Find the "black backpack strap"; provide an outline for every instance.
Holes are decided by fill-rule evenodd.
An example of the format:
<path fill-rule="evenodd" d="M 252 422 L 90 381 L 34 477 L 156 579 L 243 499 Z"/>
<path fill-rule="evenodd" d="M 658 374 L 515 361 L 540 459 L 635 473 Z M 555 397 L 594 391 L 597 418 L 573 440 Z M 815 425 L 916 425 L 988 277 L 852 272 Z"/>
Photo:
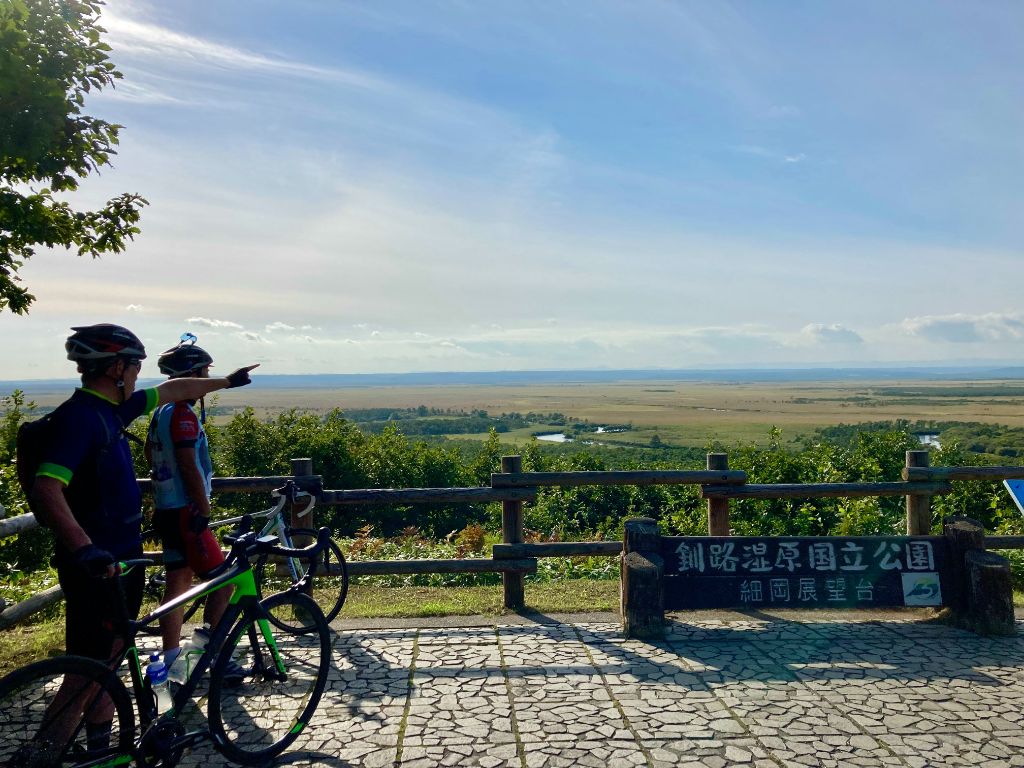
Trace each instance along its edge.
<path fill-rule="evenodd" d="M 121 421 L 120 417 L 115 413 L 115 417 L 120 425 L 119 434 L 124 436 L 131 441 L 135 442 L 138 446 L 144 446 L 145 444 L 143 440 L 134 434 L 128 431 L 126 426 Z M 101 412 L 97 410 L 97 416 L 99 417 L 105 433 L 106 439 L 106 446 L 110 446 L 114 438 L 111 434 L 108 423 Z"/>
<path fill-rule="evenodd" d="M 129 432 L 124 426 L 122 426 L 121 433 L 127 438 L 141 447 L 145 447 L 145 441 L 133 433 Z"/>

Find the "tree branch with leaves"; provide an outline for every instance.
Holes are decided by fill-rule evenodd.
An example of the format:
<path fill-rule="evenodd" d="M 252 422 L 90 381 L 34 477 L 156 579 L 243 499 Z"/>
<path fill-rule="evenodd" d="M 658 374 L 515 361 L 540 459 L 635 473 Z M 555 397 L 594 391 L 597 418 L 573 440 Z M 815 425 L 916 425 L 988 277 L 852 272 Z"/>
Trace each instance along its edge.
<path fill-rule="evenodd" d="M 77 190 L 81 179 L 111 163 L 121 126 L 82 113 L 87 94 L 111 86 L 122 77 L 108 57 L 110 46 L 101 40 L 105 30 L 99 24 L 101 0 L 0 0 L 0 309 L 25 315 L 34 299 L 17 273 L 38 246 L 76 248 L 79 256 L 121 252 L 140 230 L 137 225 L 146 199 L 128 192 L 108 201 L 102 209 L 76 212 L 63 197 Z"/>

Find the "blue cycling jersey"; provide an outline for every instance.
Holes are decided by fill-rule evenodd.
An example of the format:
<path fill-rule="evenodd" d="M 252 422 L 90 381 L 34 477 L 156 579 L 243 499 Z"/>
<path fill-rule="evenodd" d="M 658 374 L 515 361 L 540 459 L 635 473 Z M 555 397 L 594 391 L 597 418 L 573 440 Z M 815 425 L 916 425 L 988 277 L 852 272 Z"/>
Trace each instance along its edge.
<path fill-rule="evenodd" d="M 122 430 L 136 418 L 149 412 L 158 404 L 159 396 L 156 389 L 138 390 L 122 404 L 114 403 L 98 393 L 80 388 L 54 412 L 41 455 L 42 461 L 36 475 L 56 478 L 66 485 L 65 496 L 74 517 L 95 545 L 110 552 L 116 558 L 131 557 L 141 549 L 141 495 L 136 478 L 130 449 Z M 58 540 L 56 546 L 57 562 L 65 561 L 69 554 Z"/>

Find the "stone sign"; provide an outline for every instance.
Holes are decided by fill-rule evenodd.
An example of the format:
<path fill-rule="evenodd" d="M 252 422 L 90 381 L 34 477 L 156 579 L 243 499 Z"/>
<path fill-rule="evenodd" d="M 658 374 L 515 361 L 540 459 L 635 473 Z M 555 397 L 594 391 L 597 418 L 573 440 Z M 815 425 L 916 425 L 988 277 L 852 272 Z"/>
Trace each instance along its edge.
<path fill-rule="evenodd" d="M 951 572 L 948 541 L 943 537 L 930 536 L 912 537 L 661 537 L 661 555 L 664 559 L 663 596 L 665 609 L 728 608 L 825 608 L 889 606 L 942 606 L 957 587 Z"/>

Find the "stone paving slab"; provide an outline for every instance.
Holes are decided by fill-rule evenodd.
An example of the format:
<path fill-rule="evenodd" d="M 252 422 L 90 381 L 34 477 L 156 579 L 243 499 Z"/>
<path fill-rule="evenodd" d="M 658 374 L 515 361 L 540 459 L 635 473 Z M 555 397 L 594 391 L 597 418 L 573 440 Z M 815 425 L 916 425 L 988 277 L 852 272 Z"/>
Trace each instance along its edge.
<path fill-rule="evenodd" d="M 751 768 L 841 767 L 1024 766 L 1024 622 L 1014 638 L 984 638 L 940 624 L 893 616 L 879 620 L 801 615 L 716 618 L 694 613 L 677 615 L 664 641 L 653 643 L 624 640 L 619 623 L 595 617 L 585 623 L 553 622 L 466 626 L 341 629 L 336 633 L 330 684 L 311 727 L 278 764 L 295 766 L 545 768 L 561 766 L 743 766 Z M 211 747 L 187 755 L 183 765 L 209 767 L 227 764 Z"/>

